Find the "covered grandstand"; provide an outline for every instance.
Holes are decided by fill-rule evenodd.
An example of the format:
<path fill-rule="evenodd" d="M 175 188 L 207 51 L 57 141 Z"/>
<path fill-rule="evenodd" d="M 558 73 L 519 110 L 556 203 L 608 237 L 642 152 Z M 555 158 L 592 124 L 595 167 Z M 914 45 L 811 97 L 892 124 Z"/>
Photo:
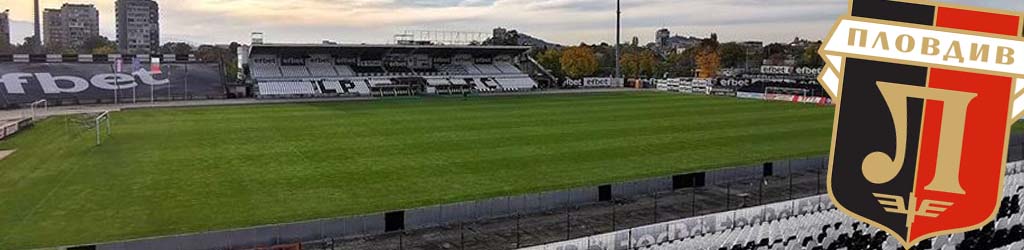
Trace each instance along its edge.
<path fill-rule="evenodd" d="M 248 81 L 254 85 L 257 97 L 377 96 L 435 95 L 448 95 L 478 92 L 513 92 L 537 89 L 537 83 L 518 66 L 522 63 L 531 63 L 524 54 L 531 48 L 522 46 L 375 45 L 303 44 L 254 44 L 249 51 L 248 61 L 242 64 L 247 70 Z"/>

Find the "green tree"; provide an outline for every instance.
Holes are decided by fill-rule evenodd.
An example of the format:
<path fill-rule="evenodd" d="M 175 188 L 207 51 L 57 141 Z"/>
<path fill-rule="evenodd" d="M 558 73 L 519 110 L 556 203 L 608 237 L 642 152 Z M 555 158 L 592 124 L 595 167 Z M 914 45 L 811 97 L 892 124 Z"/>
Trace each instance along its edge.
<path fill-rule="evenodd" d="M 673 53 L 668 55 L 666 62 L 666 68 L 665 70 L 669 77 L 693 77 L 696 63 L 695 62 L 696 48 L 691 48 L 679 53 Z"/>
<path fill-rule="evenodd" d="M 806 47 L 801 56 L 801 59 L 798 65 L 804 67 L 824 67 L 824 62 L 822 58 L 818 53 L 818 50 L 822 44 L 818 43 L 817 44 Z"/>
<path fill-rule="evenodd" d="M 560 62 L 562 55 L 561 51 L 554 49 L 548 49 L 539 53 L 536 58 L 538 63 L 556 77 L 563 77 L 564 75 L 561 70 L 562 67 Z"/>
<path fill-rule="evenodd" d="M 746 51 L 744 49 L 740 44 L 734 42 L 725 43 L 720 45 L 719 51 L 721 59 L 721 66 L 727 68 L 731 68 L 744 67 L 747 59 Z"/>
<path fill-rule="evenodd" d="M 29 36 L 24 38 L 24 42 L 14 48 L 14 53 L 27 54 L 31 54 L 38 53 L 37 49 L 40 49 L 41 45 L 37 43 L 33 36 Z"/>
<path fill-rule="evenodd" d="M 784 44 L 778 43 L 772 43 L 765 47 L 765 54 L 764 52 L 765 57 L 771 64 L 776 65 L 781 65 L 785 60 L 789 59 L 789 55 L 788 51 L 790 46 Z"/>
<path fill-rule="evenodd" d="M 81 53 L 106 54 L 112 54 L 116 53 L 117 49 L 116 43 L 102 36 L 92 36 L 94 37 L 87 38 L 77 50 Z M 106 53 L 96 53 L 97 51 L 102 52 L 108 52 Z"/>
<path fill-rule="evenodd" d="M 116 54 L 118 50 L 115 46 L 109 45 L 105 45 L 103 46 L 92 49 L 91 54 Z"/>
<path fill-rule="evenodd" d="M 195 53 L 197 60 L 208 62 L 217 62 L 221 64 L 225 71 L 225 75 L 226 79 L 233 80 L 237 79 L 239 70 L 237 66 L 237 48 L 241 45 L 234 42 L 225 47 L 209 45 L 202 45 L 195 49 Z"/>
<path fill-rule="evenodd" d="M 161 46 L 159 52 L 165 54 L 189 54 L 193 52 L 193 47 L 187 43 L 179 42 L 168 42 Z"/>
<path fill-rule="evenodd" d="M 47 54 L 64 54 L 66 49 L 65 48 L 62 44 L 60 44 L 54 43 L 44 44 L 44 48 L 43 52 Z"/>
<path fill-rule="evenodd" d="M 597 57 L 591 48 L 586 46 L 578 46 L 567 48 L 562 52 L 562 56 L 560 60 L 564 74 L 570 78 L 575 79 L 579 79 L 583 77 L 591 76 L 598 70 L 599 64 Z"/>

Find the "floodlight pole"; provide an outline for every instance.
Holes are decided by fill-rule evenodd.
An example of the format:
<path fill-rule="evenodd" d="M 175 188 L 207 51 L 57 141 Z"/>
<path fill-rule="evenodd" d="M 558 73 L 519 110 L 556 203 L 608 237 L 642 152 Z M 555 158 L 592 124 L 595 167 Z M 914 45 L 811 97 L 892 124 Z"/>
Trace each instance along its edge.
<path fill-rule="evenodd" d="M 622 15 L 621 6 L 621 0 L 617 0 L 616 4 L 617 8 L 616 13 L 616 32 L 615 55 L 615 68 L 614 77 L 616 78 L 616 82 L 621 76 L 621 42 L 621 13 Z"/>

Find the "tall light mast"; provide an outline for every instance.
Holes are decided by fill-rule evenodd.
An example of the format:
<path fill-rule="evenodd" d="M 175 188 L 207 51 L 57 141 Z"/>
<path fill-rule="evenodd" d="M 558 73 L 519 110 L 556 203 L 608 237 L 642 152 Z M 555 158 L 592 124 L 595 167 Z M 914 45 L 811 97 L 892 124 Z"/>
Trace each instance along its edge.
<path fill-rule="evenodd" d="M 33 39 L 36 43 L 33 49 L 34 52 L 38 52 L 41 47 L 42 43 L 41 30 L 40 32 L 41 27 L 40 16 L 40 7 L 39 0 L 34 0 L 34 14 L 33 12 L 34 20 L 34 35 Z"/>
<path fill-rule="evenodd" d="M 622 78 L 621 71 L 621 64 L 620 60 L 621 54 L 621 13 L 622 15 L 621 6 L 621 0 L 617 0 L 616 5 L 617 5 L 616 14 L 616 32 L 615 55 L 615 73 L 614 78 Z"/>

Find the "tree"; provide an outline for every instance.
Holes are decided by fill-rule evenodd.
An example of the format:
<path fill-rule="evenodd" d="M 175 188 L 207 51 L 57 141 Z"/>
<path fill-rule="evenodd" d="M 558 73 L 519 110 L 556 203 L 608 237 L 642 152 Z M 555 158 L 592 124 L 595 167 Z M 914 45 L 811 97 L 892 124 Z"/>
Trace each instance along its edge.
<path fill-rule="evenodd" d="M 804 49 L 803 53 L 802 53 L 800 62 L 798 64 L 802 67 L 810 67 L 815 68 L 824 66 L 824 61 L 818 53 L 818 50 L 822 44 L 818 43 Z"/>
<path fill-rule="evenodd" d="M 638 78 L 644 76 L 653 76 L 658 63 L 658 59 L 651 50 L 635 50 L 623 54 L 621 58 L 621 65 L 624 76 L 629 77 Z"/>
<path fill-rule="evenodd" d="M 225 70 L 225 75 L 226 79 L 237 79 L 239 70 L 237 66 L 237 49 L 240 45 L 240 44 L 233 42 L 225 48 L 211 45 L 202 45 L 197 48 L 195 53 L 197 60 L 208 62 L 219 62 Z"/>
<path fill-rule="evenodd" d="M 44 45 L 44 49 L 43 52 L 47 54 L 64 54 L 66 51 L 65 47 L 61 44 L 55 43 L 49 43 Z M 74 54 L 73 50 L 72 53 L 68 53 L 70 54 Z"/>
<path fill-rule="evenodd" d="M 716 39 L 706 39 L 698 46 L 695 57 L 695 60 L 699 70 L 698 77 L 703 78 L 711 78 L 716 76 L 721 66 L 721 59 L 719 53 L 719 45 Z"/>
<path fill-rule="evenodd" d="M 734 42 L 730 42 L 721 45 L 719 49 L 720 53 L 721 61 L 721 65 L 726 68 L 730 68 L 745 67 L 747 59 L 746 52 L 743 47 L 739 44 Z"/>
<path fill-rule="evenodd" d="M 193 50 L 192 46 L 186 43 L 180 42 L 168 42 L 163 45 L 159 48 L 160 53 L 167 54 L 190 54 Z"/>
<path fill-rule="evenodd" d="M 559 63 L 562 65 L 562 70 L 568 78 L 577 79 L 593 75 L 598 70 L 599 64 L 598 60 L 592 49 L 586 46 L 567 47 L 562 53 L 562 56 Z"/>
<path fill-rule="evenodd" d="M 105 46 L 95 48 L 91 50 L 91 54 L 96 54 L 100 55 L 109 54 L 116 54 L 118 50 L 115 46 L 111 45 L 103 45 Z"/>
<path fill-rule="evenodd" d="M 693 77 L 696 66 L 695 56 L 698 49 L 696 48 L 691 48 L 679 53 L 673 53 L 668 56 L 666 64 L 666 73 L 671 77 Z"/>
<path fill-rule="evenodd" d="M 789 50 L 788 45 L 777 43 L 772 43 L 765 47 L 765 58 L 773 65 L 781 65 L 785 63 L 783 62 L 789 59 L 788 49 Z"/>
<path fill-rule="evenodd" d="M 42 46 L 36 42 L 35 36 L 24 37 L 24 42 L 14 48 L 15 53 L 27 54 L 31 54 L 38 53 L 37 49 Z"/>
<path fill-rule="evenodd" d="M 112 54 L 116 53 L 117 49 L 116 44 L 112 41 L 108 40 L 106 37 L 97 35 L 86 39 L 78 49 L 76 50 L 82 53 L 105 54 Z M 106 53 L 95 53 L 97 52 L 108 52 Z"/>
<path fill-rule="evenodd" d="M 562 67 L 560 62 L 562 55 L 561 51 L 554 49 L 548 49 L 539 53 L 536 58 L 538 63 L 547 70 L 549 70 L 551 74 L 557 77 L 563 76 L 561 69 Z"/>

